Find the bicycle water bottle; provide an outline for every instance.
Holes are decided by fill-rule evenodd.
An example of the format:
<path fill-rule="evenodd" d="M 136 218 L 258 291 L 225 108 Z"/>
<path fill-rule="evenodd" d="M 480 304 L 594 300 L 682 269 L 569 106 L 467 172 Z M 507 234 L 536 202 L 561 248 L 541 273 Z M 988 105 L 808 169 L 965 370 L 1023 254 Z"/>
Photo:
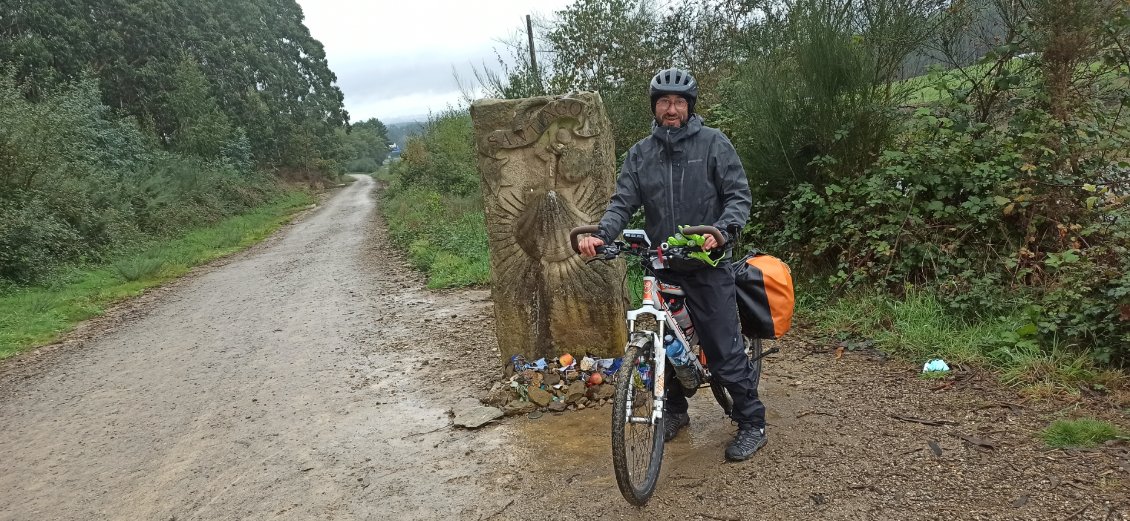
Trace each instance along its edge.
<path fill-rule="evenodd" d="M 664 336 L 664 343 L 667 355 L 673 364 L 675 373 L 677 378 L 686 390 L 697 389 L 700 384 L 698 372 L 692 362 L 692 355 L 682 341 L 672 335 L 669 334 Z"/>

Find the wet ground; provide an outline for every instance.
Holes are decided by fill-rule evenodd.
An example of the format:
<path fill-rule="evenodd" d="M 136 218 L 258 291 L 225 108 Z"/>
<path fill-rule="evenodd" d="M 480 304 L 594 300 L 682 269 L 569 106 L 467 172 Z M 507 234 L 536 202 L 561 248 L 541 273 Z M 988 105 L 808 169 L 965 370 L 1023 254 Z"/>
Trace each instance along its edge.
<path fill-rule="evenodd" d="M 1098 398 L 1085 401 L 1026 401 L 977 372 L 962 372 L 954 382 L 921 381 L 914 366 L 864 351 L 836 357 L 828 345 L 797 332 L 765 365 L 762 388 L 769 411 L 769 445 L 747 463 L 725 464 L 721 451 L 734 430 L 707 393 L 692 399 L 692 426 L 668 446 L 659 488 L 647 508 L 630 507 L 620 496 L 611 471 L 609 437 L 610 407 L 505 418 L 474 431 L 453 427 L 449 410 L 466 397 L 485 396 L 497 373 L 489 290 L 429 291 L 389 244 L 376 215 L 371 180 L 365 176 L 263 244 L 140 298 L 85 326 L 64 342 L 0 364 L 0 520 L 81 519 L 771 519 L 1130 519 L 1130 446 L 1124 443 L 1077 451 L 1044 449 L 1035 435 L 1052 419 L 1086 413 L 1130 426 L 1123 405 Z"/>

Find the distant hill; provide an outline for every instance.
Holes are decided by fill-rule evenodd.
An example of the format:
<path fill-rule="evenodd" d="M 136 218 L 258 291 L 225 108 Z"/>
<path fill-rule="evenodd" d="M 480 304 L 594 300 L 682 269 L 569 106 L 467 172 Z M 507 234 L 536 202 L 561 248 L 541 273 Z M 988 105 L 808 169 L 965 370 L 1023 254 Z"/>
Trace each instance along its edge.
<path fill-rule="evenodd" d="M 426 121 L 411 121 L 409 122 L 403 122 L 387 124 L 387 136 L 390 141 L 397 144 L 401 150 L 405 149 L 408 138 L 412 136 L 422 134 Z"/>

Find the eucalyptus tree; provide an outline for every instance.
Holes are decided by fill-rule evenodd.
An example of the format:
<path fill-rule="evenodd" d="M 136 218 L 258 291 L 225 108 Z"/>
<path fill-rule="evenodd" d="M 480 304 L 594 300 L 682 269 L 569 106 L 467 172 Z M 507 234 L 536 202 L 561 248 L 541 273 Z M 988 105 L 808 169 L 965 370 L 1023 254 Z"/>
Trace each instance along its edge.
<path fill-rule="evenodd" d="M 178 144 L 174 140 L 187 136 L 186 121 L 214 123 L 226 118 L 234 128 L 244 128 L 254 160 L 261 166 L 278 167 L 324 164 L 316 148 L 297 149 L 286 146 L 300 141 L 331 146 L 335 130 L 349 121 L 335 75 L 329 68 L 323 47 L 304 26 L 302 10 L 294 0 L 249 0 L 241 2 L 201 0 L 0 0 L 0 62 L 10 67 L 30 98 L 39 98 L 59 83 L 76 81 L 86 74 L 96 76 L 105 104 L 134 117 L 170 147 L 216 151 L 216 147 Z M 182 103 L 186 88 L 194 91 L 191 96 L 201 99 L 202 114 L 192 113 L 193 105 Z M 204 78 L 190 77 L 190 85 L 179 84 L 196 68 Z M 212 112 L 218 107 L 224 118 Z"/>

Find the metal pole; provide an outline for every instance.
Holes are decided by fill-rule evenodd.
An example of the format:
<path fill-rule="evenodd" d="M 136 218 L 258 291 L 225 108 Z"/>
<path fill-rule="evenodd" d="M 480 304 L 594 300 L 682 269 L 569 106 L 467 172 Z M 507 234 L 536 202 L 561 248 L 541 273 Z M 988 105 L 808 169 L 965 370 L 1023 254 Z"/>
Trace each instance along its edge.
<path fill-rule="evenodd" d="M 531 68 L 531 82 L 535 89 L 536 94 L 542 94 L 542 90 L 537 65 L 532 26 L 531 16 L 527 14 L 526 18 Z"/>

